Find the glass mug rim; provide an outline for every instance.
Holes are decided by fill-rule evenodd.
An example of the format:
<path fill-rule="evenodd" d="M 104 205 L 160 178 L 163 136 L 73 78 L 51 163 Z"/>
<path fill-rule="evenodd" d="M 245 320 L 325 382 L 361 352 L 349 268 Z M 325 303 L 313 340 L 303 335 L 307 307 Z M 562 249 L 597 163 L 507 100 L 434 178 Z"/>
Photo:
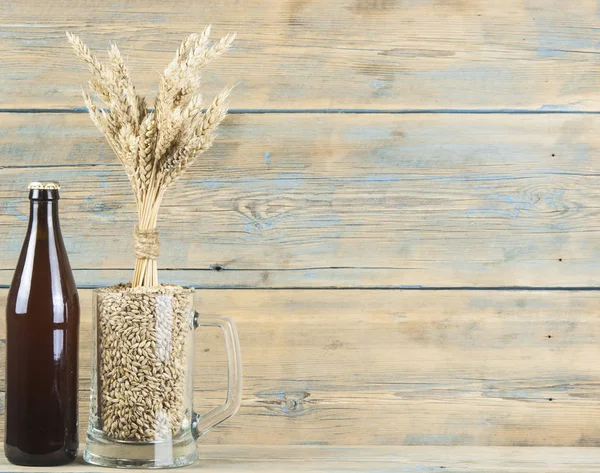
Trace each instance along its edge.
<path fill-rule="evenodd" d="M 197 292 L 195 286 L 182 286 L 175 284 L 161 284 L 160 286 L 152 287 L 144 287 L 144 286 L 132 288 L 130 284 L 120 284 L 113 286 L 92 288 L 93 293 L 100 294 L 138 295 L 143 296 L 165 295 L 194 294 Z M 160 292 L 166 290 L 169 292 Z"/>

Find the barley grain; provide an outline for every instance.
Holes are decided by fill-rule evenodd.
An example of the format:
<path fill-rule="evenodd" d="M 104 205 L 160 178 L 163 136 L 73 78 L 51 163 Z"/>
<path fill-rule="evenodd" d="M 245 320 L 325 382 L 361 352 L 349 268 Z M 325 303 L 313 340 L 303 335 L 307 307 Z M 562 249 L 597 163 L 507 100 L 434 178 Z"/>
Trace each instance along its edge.
<path fill-rule="evenodd" d="M 153 298 L 130 286 L 121 285 L 99 291 L 97 319 L 99 344 L 97 373 L 100 385 L 98 407 L 102 421 L 101 427 L 109 437 L 119 440 L 135 440 L 148 441 L 165 439 L 176 434 L 190 422 L 184 395 L 188 364 L 187 355 L 188 345 L 191 341 L 192 320 L 191 309 L 191 291 L 175 286 L 161 286 L 152 289 Z M 129 316 L 131 307 L 139 307 L 146 315 L 141 318 Z M 119 422 L 124 419 L 128 420 L 123 425 Z M 114 376 L 115 371 L 120 374 L 118 378 Z"/>

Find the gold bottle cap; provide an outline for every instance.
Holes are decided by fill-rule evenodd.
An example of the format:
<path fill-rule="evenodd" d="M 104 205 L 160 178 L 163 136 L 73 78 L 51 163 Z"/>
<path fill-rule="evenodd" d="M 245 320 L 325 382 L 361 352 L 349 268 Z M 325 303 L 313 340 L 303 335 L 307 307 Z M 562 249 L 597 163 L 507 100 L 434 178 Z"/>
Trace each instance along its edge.
<path fill-rule="evenodd" d="M 59 190 L 61 185 L 57 182 L 53 181 L 51 182 L 33 182 L 29 183 L 28 188 L 30 190 Z"/>

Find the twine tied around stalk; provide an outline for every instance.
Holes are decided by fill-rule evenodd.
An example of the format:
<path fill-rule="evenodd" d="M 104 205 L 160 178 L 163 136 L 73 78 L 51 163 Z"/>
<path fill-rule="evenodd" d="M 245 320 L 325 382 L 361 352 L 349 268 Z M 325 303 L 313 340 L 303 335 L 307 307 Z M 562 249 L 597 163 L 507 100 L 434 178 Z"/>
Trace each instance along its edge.
<path fill-rule="evenodd" d="M 142 230 L 136 225 L 134 232 L 134 250 L 136 258 L 141 259 L 146 259 L 157 260 L 160 252 L 160 246 L 158 236 L 158 232 L 156 229 L 146 230 Z"/>

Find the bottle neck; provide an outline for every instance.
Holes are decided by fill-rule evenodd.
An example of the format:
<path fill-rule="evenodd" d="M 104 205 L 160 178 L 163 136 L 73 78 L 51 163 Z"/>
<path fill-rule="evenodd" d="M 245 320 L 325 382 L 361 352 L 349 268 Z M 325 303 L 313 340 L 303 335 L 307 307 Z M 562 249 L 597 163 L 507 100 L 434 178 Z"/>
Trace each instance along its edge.
<path fill-rule="evenodd" d="M 62 303 L 63 286 L 67 283 L 74 285 L 59 226 L 58 207 L 58 199 L 40 198 L 37 189 L 34 195 L 30 194 L 30 216 L 27 233 L 15 275 L 16 298 L 15 303 L 15 310 L 18 315 L 27 313 L 30 301 L 30 296 L 36 291 L 45 291 L 47 287 L 51 287 L 52 304 L 56 303 L 54 314 L 64 314 Z M 55 317 L 55 321 L 61 319 Z"/>
<path fill-rule="evenodd" d="M 59 229 L 58 225 L 58 205 L 59 195 L 57 189 L 31 189 L 29 194 L 30 204 L 30 228 L 38 228 L 38 238 L 47 236 L 49 232 L 53 232 Z"/>
<path fill-rule="evenodd" d="M 55 233 L 59 231 L 58 200 L 30 200 L 30 217 L 29 224 L 30 230 L 36 228 L 36 239 L 46 239 L 50 233 Z"/>

